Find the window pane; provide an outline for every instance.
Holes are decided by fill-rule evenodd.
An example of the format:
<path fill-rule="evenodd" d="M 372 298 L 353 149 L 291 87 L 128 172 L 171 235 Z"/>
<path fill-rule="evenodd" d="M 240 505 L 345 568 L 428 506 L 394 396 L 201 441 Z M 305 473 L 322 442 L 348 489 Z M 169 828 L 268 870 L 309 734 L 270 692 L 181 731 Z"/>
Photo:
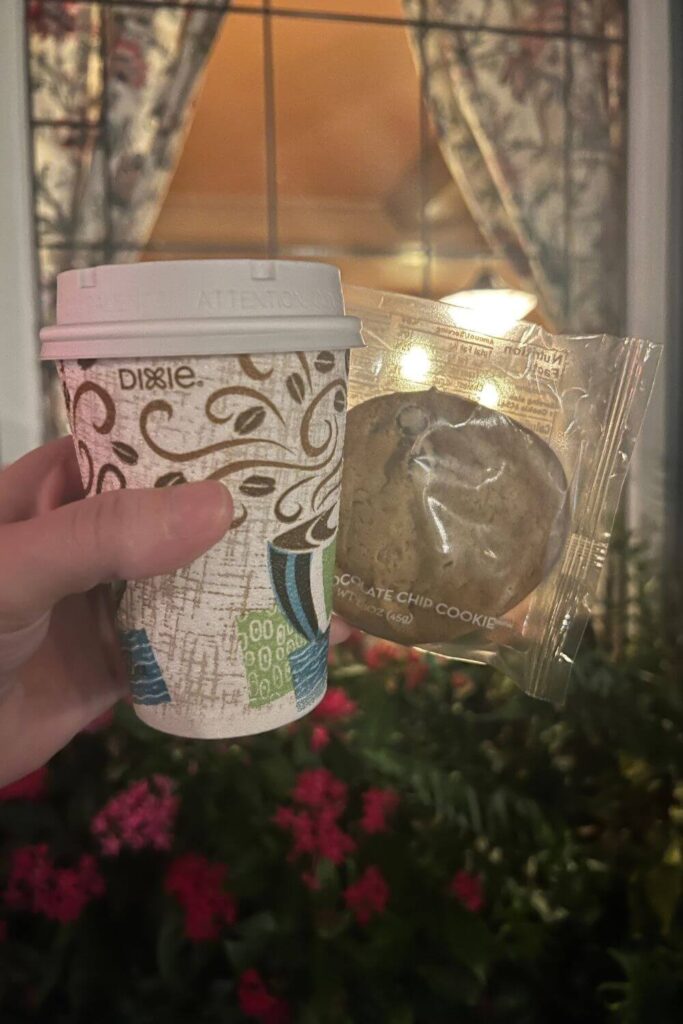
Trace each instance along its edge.
<path fill-rule="evenodd" d="M 262 256 L 266 245 L 265 155 L 265 120 L 263 94 L 262 20 L 260 16 L 229 14 L 225 20 L 208 63 L 195 115 L 168 193 L 150 239 L 150 248 L 168 246 L 176 250 L 203 246 L 206 251 L 231 249 L 244 255 Z"/>
<path fill-rule="evenodd" d="M 341 22 L 293 21 L 285 18 L 274 21 L 274 33 L 280 242 L 284 251 L 300 257 L 318 257 L 343 265 L 350 279 L 381 282 L 383 286 L 413 291 L 420 289 L 421 269 L 419 81 L 405 28 Z"/>

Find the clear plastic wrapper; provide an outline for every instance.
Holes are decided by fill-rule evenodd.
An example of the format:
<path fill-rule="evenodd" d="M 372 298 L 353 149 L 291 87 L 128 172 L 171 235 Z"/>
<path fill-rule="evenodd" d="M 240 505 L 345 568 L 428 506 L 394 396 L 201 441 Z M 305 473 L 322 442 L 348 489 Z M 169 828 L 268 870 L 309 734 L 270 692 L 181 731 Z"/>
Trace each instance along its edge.
<path fill-rule="evenodd" d="M 492 664 L 509 674 L 528 694 L 558 702 L 563 700 L 570 671 L 595 598 L 621 490 L 655 377 L 661 347 L 633 338 L 553 336 L 537 325 L 521 322 L 493 336 L 476 330 L 482 315 L 445 304 L 350 286 L 345 291 L 347 312 L 362 319 L 365 348 L 352 353 L 348 419 L 334 595 L 335 610 L 346 620 L 372 634 L 460 660 Z"/>

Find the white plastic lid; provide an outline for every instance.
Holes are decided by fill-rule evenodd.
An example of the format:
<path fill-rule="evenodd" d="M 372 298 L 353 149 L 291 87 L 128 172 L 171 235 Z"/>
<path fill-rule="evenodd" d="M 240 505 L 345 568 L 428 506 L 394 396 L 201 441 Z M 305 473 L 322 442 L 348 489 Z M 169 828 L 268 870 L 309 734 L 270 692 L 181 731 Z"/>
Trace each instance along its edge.
<path fill-rule="evenodd" d="M 66 271 L 57 277 L 57 325 L 41 330 L 42 359 L 114 358 L 247 354 L 361 347 L 360 320 L 345 315 L 339 270 L 335 267 L 314 262 L 239 260 L 187 260 L 112 265 Z"/>

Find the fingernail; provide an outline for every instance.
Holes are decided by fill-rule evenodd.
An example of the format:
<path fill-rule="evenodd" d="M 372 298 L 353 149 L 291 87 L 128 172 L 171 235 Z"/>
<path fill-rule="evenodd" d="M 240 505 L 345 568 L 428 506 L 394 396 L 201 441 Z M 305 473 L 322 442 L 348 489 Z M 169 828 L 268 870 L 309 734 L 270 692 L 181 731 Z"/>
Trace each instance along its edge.
<path fill-rule="evenodd" d="M 215 533 L 218 539 L 227 529 L 232 519 L 232 499 L 226 487 L 218 481 L 205 481 L 174 486 L 167 492 L 173 498 L 169 512 L 170 528 L 174 535 L 180 537 L 189 535 L 208 534 Z"/>

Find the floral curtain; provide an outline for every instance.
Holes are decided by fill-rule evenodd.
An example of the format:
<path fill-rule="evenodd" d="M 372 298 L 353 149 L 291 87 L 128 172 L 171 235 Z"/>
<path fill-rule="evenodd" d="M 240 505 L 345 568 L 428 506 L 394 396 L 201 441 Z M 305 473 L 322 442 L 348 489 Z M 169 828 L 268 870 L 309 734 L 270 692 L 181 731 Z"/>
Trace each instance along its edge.
<path fill-rule="evenodd" d="M 140 3 L 130 7 L 65 0 L 27 0 L 26 9 L 29 55 L 37 243 L 41 266 L 42 319 L 52 319 L 55 276 L 60 270 L 78 265 L 134 260 L 147 241 L 172 175 L 193 111 L 193 102 L 205 63 L 225 10 L 225 0 L 205 0 L 201 9 L 187 7 L 185 0 L 162 6 Z"/>
<path fill-rule="evenodd" d="M 427 102 L 438 133 L 443 154 L 486 238 L 497 252 L 505 256 L 539 296 L 556 328 L 574 332 L 618 331 L 622 323 L 624 301 L 625 199 L 625 0 L 404 0 L 406 15 L 423 23 L 411 31 Z"/>

